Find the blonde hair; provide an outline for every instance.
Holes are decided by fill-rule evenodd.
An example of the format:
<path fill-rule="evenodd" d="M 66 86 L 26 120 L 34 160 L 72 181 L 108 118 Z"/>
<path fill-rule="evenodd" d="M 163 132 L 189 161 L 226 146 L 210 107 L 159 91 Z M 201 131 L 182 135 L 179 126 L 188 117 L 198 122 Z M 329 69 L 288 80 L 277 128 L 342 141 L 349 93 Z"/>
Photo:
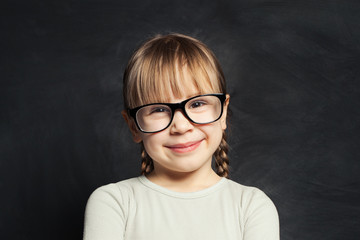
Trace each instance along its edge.
<path fill-rule="evenodd" d="M 123 80 L 123 87 L 124 105 L 125 109 L 130 109 L 142 105 L 155 102 L 167 102 L 168 93 L 171 92 L 177 97 L 186 96 L 186 86 L 194 85 L 200 94 L 211 93 L 226 93 L 226 85 L 224 75 L 218 61 L 212 51 L 204 44 L 198 40 L 188 36 L 180 34 L 170 34 L 168 35 L 158 35 L 150 39 L 141 45 L 133 54 L 125 70 Z M 224 131 L 223 138 L 218 148 L 214 153 L 216 173 L 220 176 L 228 177 L 229 171 L 228 167 L 229 163 L 227 155 L 228 147 Z M 147 174 L 151 172 L 154 167 L 152 159 L 147 153 L 142 143 L 142 165 L 141 170 L 142 174 Z M 183 76 L 185 71 L 190 77 L 190 79 Z"/>

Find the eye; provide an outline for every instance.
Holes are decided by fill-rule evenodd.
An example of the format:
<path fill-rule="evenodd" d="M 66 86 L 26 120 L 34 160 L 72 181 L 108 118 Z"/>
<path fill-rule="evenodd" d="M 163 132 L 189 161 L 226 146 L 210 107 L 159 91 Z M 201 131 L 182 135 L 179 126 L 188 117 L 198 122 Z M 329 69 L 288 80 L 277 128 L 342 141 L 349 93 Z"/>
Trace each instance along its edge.
<path fill-rule="evenodd" d="M 195 101 L 190 104 L 190 108 L 198 108 L 203 106 L 207 104 L 205 101 L 202 101 L 198 100 L 196 101 Z"/>
<path fill-rule="evenodd" d="M 163 113 L 168 113 L 169 111 L 169 109 L 165 107 L 160 106 L 156 106 L 152 108 L 151 107 L 150 114 Z"/>

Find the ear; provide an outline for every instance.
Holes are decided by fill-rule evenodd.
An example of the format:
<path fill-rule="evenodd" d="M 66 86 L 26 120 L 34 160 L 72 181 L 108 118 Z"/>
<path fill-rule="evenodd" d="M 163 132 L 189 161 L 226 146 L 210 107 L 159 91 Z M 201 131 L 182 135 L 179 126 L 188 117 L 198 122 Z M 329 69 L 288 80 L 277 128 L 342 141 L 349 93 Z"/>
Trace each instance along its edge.
<path fill-rule="evenodd" d="M 230 95 L 228 94 L 226 94 L 226 99 L 224 103 L 223 112 L 221 119 L 220 119 L 222 128 L 224 131 L 227 127 L 227 122 L 226 124 L 227 115 L 228 105 L 229 107 Z"/>
<path fill-rule="evenodd" d="M 127 124 L 131 132 L 133 139 L 134 142 L 139 143 L 143 140 L 142 139 L 139 130 L 138 130 L 136 125 L 134 121 L 128 114 L 126 110 L 123 110 L 121 113 Z"/>

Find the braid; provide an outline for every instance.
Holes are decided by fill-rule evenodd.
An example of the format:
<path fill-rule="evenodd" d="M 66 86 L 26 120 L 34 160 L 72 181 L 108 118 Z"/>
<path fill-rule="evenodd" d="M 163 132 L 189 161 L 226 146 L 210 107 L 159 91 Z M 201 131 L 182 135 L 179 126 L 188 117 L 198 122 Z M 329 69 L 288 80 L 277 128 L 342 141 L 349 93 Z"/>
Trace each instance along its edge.
<path fill-rule="evenodd" d="M 217 174 L 221 177 L 224 177 L 229 178 L 229 160 L 227 155 L 229 148 L 228 144 L 226 141 L 226 134 L 227 133 L 223 132 L 223 137 L 219 146 L 217 150 L 216 150 L 214 154 L 215 160 L 215 166 Z"/>
<path fill-rule="evenodd" d="M 153 171 L 154 168 L 153 161 L 150 156 L 149 156 L 145 150 L 143 143 L 141 143 L 141 156 L 142 160 L 141 167 L 141 174 L 144 175 L 145 175 Z"/>

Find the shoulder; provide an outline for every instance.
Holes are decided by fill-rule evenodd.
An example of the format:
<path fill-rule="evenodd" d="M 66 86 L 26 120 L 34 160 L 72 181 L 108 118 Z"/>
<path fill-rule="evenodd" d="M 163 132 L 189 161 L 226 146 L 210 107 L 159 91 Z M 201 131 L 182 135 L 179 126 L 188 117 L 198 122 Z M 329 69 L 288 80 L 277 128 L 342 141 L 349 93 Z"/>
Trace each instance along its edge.
<path fill-rule="evenodd" d="M 135 177 L 133 178 L 132 178 L 124 180 L 114 183 L 107 184 L 100 187 L 95 190 L 94 193 L 103 192 L 113 193 L 116 192 L 125 192 L 130 191 L 139 184 L 139 177 Z"/>
<path fill-rule="evenodd" d="M 94 200 L 104 200 L 102 201 L 111 200 L 117 200 L 117 202 L 122 199 L 131 197 L 134 187 L 136 187 L 139 183 L 138 178 L 129 178 L 131 179 L 124 180 L 114 183 L 107 184 L 97 188 L 90 196 L 89 199 L 90 202 Z"/>
<path fill-rule="evenodd" d="M 258 188 L 250 186 L 243 185 L 236 182 L 232 180 L 228 180 L 227 183 L 228 188 L 231 193 L 235 195 L 234 197 L 237 198 L 245 204 L 255 201 L 267 201 L 271 202 L 270 198 L 261 190 Z"/>
<path fill-rule="evenodd" d="M 105 185 L 98 188 L 91 194 L 87 202 L 85 213 L 84 232 L 84 239 L 117 239 L 124 234 L 126 222 L 128 217 L 128 214 L 131 208 L 133 192 L 134 187 L 138 184 L 137 178 L 134 178 L 122 181 Z"/>
<path fill-rule="evenodd" d="M 270 198 L 261 190 L 255 187 L 253 187 L 242 185 L 231 180 L 229 180 L 228 183 L 229 190 L 233 195 L 239 205 L 239 211 L 241 212 L 242 220 L 247 236 L 258 236 L 260 240 L 262 236 L 268 239 L 279 239 L 279 219 L 277 210 L 274 204 Z M 258 239 L 254 237 L 253 239 Z"/>
<path fill-rule="evenodd" d="M 263 218 L 268 218 L 277 219 L 278 217 L 277 209 L 272 201 L 263 191 L 258 188 L 244 185 L 238 183 L 228 179 L 228 185 L 229 191 L 239 206 L 243 214 L 241 214 L 245 217 L 254 219 L 256 215 Z"/>
<path fill-rule="evenodd" d="M 126 180 L 120 181 L 116 183 L 111 183 L 100 187 L 95 190 L 90 196 L 87 202 L 87 211 L 104 211 L 104 209 L 110 209 L 115 210 L 122 215 L 126 215 L 130 207 L 131 201 L 134 195 L 133 193 L 135 188 L 140 184 L 138 178 L 132 178 Z"/>

